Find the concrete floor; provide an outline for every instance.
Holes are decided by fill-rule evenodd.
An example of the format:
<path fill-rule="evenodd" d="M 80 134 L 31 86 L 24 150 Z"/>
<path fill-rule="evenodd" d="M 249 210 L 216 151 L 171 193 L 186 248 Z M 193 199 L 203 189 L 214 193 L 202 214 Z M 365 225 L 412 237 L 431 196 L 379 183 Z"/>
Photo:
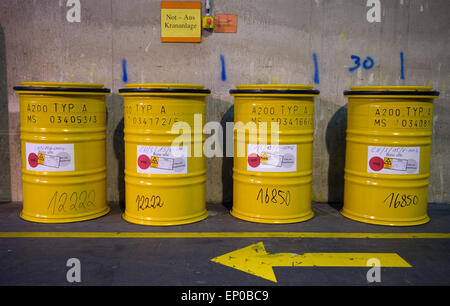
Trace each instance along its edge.
<path fill-rule="evenodd" d="M 69 224 L 41 224 L 24 221 L 18 217 L 21 207 L 16 203 L 0 204 L 0 285 L 73 285 L 66 280 L 66 274 L 69 269 L 66 265 L 68 258 L 79 258 L 81 267 L 81 285 L 143 285 L 202 286 L 343 285 L 450 285 L 450 205 L 440 204 L 429 204 L 430 222 L 424 225 L 411 227 L 388 227 L 365 224 L 350 220 L 340 215 L 333 204 L 313 203 L 314 218 L 305 222 L 286 225 L 272 225 L 251 223 L 236 219 L 221 205 L 207 205 L 210 215 L 207 219 L 193 224 L 170 227 L 155 227 L 141 226 L 128 223 L 121 218 L 121 210 L 117 204 L 111 204 L 112 209 L 109 214 L 99 219 Z M 402 267 L 381 267 L 381 283 L 368 283 L 366 275 L 370 267 L 322 267 L 274 266 L 275 281 L 232 268 L 210 260 L 216 257 L 261 242 L 268 254 L 339 253 L 395 253 L 412 266 L 408 268 Z M 442 237 L 437 235 L 428 236 L 423 233 L 443 233 Z M 84 233 L 90 233 L 91 238 L 80 238 Z M 363 235 L 348 233 L 371 233 Z M 58 232 L 62 237 L 54 237 Z M 38 237 L 47 234 L 51 237 Z"/>

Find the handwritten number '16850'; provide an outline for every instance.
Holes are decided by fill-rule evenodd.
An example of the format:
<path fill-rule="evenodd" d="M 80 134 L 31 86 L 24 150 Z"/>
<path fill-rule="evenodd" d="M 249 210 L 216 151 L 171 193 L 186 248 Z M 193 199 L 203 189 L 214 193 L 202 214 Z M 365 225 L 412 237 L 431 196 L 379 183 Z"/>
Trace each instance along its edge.
<path fill-rule="evenodd" d="M 280 190 L 276 188 L 271 189 L 267 188 L 260 188 L 257 195 L 256 200 L 261 202 L 259 203 L 263 204 L 267 204 L 271 203 L 276 204 L 283 204 L 287 206 L 290 204 L 290 190 L 286 191 Z"/>
<path fill-rule="evenodd" d="M 395 192 L 391 193 L 385 198 L 384 203 L 389 203 L 389 208 L 406 207 L 412 205 L 410 204 L 417 205 L 419 201 L 419 200 L 418 196 L 413 194 L 406 194 L 394 193 Z"/>

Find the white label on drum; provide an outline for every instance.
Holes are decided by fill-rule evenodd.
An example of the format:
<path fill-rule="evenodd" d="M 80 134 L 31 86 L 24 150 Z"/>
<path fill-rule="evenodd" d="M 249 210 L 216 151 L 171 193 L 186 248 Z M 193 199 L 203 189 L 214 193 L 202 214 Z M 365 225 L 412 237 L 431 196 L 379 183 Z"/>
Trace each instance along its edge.
<path fill-rule="evenodd" d="M 297 171 L 297 167 L 296 163 L 297 157 L 297 145 L 265 145 L 247 144 L 247 170 L 255 172 L 293 172 Z"/>
<path fill-rule="evenodd" d="M 75 171 L 74 150 L 74 144 L 46 144 L 26 143 L 26 169 L 33 171 L 57 172 L 70 171 Z"/>
<path fill-rule="evenodd" d="M 187 174 L 187 147 L 172 147 L 150 146 L 143 146 L 137 145 L 137 162 L 136 167 L 138 173 L 157 174 Z"/>
<path fill-rule="evenodd" d="M 370 173 L 395 174 L 419 174 L 420 154 L 420 147 L 392 147 L 372 146 L 368 146 L 367 172 Z"/>

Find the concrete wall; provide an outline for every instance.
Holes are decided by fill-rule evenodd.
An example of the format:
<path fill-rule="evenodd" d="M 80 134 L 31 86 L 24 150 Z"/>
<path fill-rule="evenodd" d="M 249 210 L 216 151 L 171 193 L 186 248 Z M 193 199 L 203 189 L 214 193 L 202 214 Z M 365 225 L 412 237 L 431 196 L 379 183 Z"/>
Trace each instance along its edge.
<path fill-rule="evenodd" d="M 232 120 L 232 100 L 227 91 L 235 85 L 249 83 L 312 84 L 322 92 L 316 101 L 313 192 L 315 201 L 342 201 L 345 144 L 346 102 L 341 93 L 352 85 L 430 85 L 442 92 L 435 104 L 429 202 L 450 202 L 449 186 L 450 180 L 449 149 L 450 93 L 447 89 L 450 81 L 450 2 L 446 0 L 381 0 L 381 22 L 369 23 L 366 18 L 368 8 L 365 0 L 234 0 L 214 1 L 213 13 L 238 14 L 238 34 L 205 33 L 200 44 L 164 44 L 160 42 L 160 0 L 81 0 L 81 23 L 69 23 L 66 19 L 66 0 L 9 0 L 0 2 L 0 101 L 1 131 L 5 122 L 9 122 L 9 142 L 5 142 L 3 133 L 0 150 L 3 169 L 10 167 L 10 178 L 0 180 L 2 197 L 9 196 L 15 201 L 21 201 L 19 119 L 18 97 L 11 88 L 23 81 L 101 82 L 113 92 L 108 98 L 108 197 L 110 201 L 119 201 L 123 195 L 123 99 L 115 93 L 125 85 L 122 79 L 122 59 L 127 61 L 128 82 L 166 82 L 203 84 L 213 92 L 208 101 L 207 120 L 226 122 Z M 208 159 L 207 199 L 211 202 L 229 202 L 231 198 L 231 158 Z M 354 65 L 350 55 L 359 55 L 362 61 L 369 55 L 374 61 L 374 67 L 368 70 L 360 68 L 350 73 L 349 68 Z M 312 54 L 316 54 L 319 71 L 319 84 L 313 84 L 315 72 Z M 221 80 L 221 55 L 225 58 L 227 80 Z M 404 54 L 404 80 L 401 79 L 400 52 Z M 8 102 L 8 117 L 6 111 L 6 98 Z M 5 192 L 5 186 L 12 188 Z"/>
<path fill-rule="evenodd" d="M 2 175 L 0 175 L 0 202 L 11 200 L 11 182 L 9 146 L 9 135 L 8 116 L 9 118 L 8 109 L 8 94 L 6 78 L 6 59 L 5 54 L 6 50 L 4 32 L 0 25 L 0 163 L 2 166 Z"/>

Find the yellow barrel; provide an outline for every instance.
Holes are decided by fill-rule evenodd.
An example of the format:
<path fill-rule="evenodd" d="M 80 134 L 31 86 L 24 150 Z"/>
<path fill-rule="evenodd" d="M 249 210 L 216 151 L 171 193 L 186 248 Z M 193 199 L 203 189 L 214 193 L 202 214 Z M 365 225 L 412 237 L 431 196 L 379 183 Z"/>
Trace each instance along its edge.
<path fill-rule="evenodd" d="M 307 220 L 313 217 L 313 213 L 311 209 L 312 177 L 313 140 L 314 126 L 314 97 L 319 94 L 319 90 L 314 90 L 312 86 L 302 85 L 239 85 L 236 89 L 230 90 L 230 94 L 235 97 L 234 106 L 234 130 L 233 204 L 231 214 L 238 218 L 249 221 L 263 223 L 293 223 Z"/>
<path fill-rule="evenodd" d="M 348 117 L 346 143 L 344 205 L 341 213 L 348 218 L 362 222 L 382 225 L 401 226 L 419 225 L 428 222 L 427 205 L 430 162 L 430 148 L 432 140 L 433 101 L 439 94 L 430 87 L 418 86 L 360 86 L 344 92 L 344 96 L 348 98 Z"/>
<path fill-rule="evenodd" d="M 208 216 L 206 208 L 206 161 L 202 148 L 204 140 L 203 129 L 206 113 L 206 98 L 211 92 L 202 85 L 176 84 L 129 84 L 124 88 L 119 90 L 120 94 L 124 96 L 124 129 L 125 151 L 125 211 L 122 217 L 129 222 L 145 225 L 176 225 L 190 223 L 202 220 Z M 175 128 L 174 124 L 184 129 Z"/>
<path fill-rule="evenodd" d="M 23 206 L 20 216 L 25 220 L 46 223 L 65 223 L 92 219 L 106 214 L 110 211 L 106 197 L 106 116 L 105 97 L 111 92 L 100 84 L 38 82 L 22 82 L 20 86 L 13 88 L 19 94 L 20 106 L 20 122 L 22 162 Z"/>

